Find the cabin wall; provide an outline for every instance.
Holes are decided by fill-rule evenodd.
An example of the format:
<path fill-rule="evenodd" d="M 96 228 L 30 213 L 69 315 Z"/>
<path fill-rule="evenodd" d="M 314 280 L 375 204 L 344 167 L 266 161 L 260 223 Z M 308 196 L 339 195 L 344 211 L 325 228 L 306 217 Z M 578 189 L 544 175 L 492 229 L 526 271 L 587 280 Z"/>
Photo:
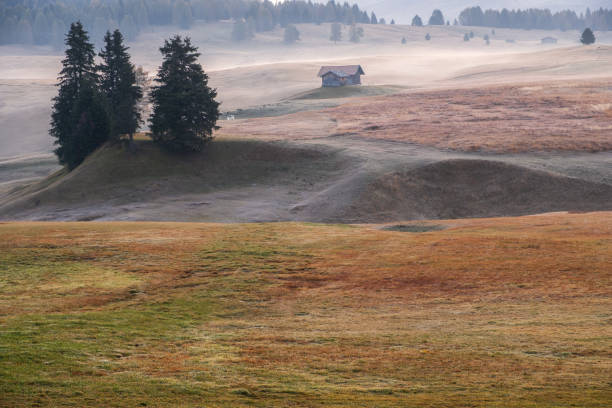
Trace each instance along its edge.
<path fill-rule="evenodd" d="M 331 74 L 327 74 L 322 77 L 322 86 L 325 87 L 337 87 L 342 86 L 344 85 L 340 78 L 338 76 Z"/>
<path fill-rule="evenodd" d="M 337 87 L 349 85 L 356 85 L 361 84 L 360 75 L 358 74 L 344 78 L 341 78 L 335 75 L 330 73 L 323 76 L 322 79 L 322 87 Z"/>

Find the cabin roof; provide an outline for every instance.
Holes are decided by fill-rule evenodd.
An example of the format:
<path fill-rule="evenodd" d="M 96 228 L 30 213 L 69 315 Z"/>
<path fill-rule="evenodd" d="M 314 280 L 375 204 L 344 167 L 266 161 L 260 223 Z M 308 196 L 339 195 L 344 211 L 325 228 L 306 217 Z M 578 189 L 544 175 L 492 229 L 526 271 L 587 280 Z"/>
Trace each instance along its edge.
<path fill-rule="evenodd" d="M 319 78 L 331 72 L 332 73 L 339 77 L 346 77 L 356 75 L 356 74 L 365 75 L 365 73 L 360 65 L 348 65 L 344 66 L 322 66 L 318 74 Z"/>

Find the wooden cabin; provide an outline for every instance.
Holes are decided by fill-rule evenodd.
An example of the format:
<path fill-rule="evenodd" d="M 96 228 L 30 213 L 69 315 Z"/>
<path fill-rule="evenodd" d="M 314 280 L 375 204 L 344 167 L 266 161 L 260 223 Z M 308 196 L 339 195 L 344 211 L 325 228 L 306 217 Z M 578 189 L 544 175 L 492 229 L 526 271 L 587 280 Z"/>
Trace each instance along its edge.
<path fill-rule="evenodd" d="M 322 78 L 322 87 L 338 87 L 352 85 L 361 85 L 361 75 L 366 75 L 360 65 L 349 65 L 347 66 L 322 66 L 318 74 L 318 76 Z"/>

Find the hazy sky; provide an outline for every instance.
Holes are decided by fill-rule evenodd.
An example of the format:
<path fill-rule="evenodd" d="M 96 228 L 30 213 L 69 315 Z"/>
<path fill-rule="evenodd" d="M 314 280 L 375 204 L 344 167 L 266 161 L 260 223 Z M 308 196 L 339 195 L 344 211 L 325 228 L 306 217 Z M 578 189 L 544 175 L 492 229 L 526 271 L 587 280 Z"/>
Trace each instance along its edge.
<path fill-rule="evenodd" d="M 369 11 L 373 10 L 379 15 L 388 18 L 393 17 L 399 23 L 409 23 L 414 15 L 418 14 L 426 20 L 430 16 L 433 9 L 437 8 L 441 9 L 447 18 L 452 21 L 464 8 L 479 5 L 484 9 L 489 8 L 500 9 L 505 7 L 509 9 L 524 8 L 548 8 L 552 10 L 567 9 L 572 9 L 578 11 L 584 11 L 588 6 L 592 9 L 603 7 L 612 8 L 612 0 L 440 0 L 436 1 L 424 0 L 352 0 Z"/>

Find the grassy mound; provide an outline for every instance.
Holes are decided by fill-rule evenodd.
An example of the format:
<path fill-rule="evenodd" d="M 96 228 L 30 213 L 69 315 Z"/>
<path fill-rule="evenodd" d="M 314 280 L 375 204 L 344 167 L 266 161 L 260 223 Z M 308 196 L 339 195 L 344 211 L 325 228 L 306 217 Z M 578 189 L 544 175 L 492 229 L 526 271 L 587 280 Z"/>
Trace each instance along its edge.
<path fill-rule="evenodd" d="M 115 208 L 125 204 L 147 202 L 160 198 L 170 198 L 183 195 L 193 195 L 257 185 L 282 185 L 291 184 L 299 188 L 304 185 L 309 185 L 323 173 L 339 166 L 333 155 L 314 149 L 291 147 L 282 143 L 266 143 L 223 139 L 211 142 L 202 153 L 180 154 L 168 153 L 149 141 L 138 141 L 136 153 L 120 145 L 106 145 L 87 158 L 85 162 L 69 174 L 63 170 L 44 180 L 19 191 L 15 191 L 0 203 L 0 218 L 9 218 L 15 214 L 49 214 L 52 219 L 62 219 L 60 214 L 81 207 Z"/>
<path fill-rule="evenodd" d="M 308 91 L 295 96 L 291 99 L 298 100 L 336 99 L 343 98 L 386 95 L 396 93 L 404 89 L 404 87 L 396 86 L 345 86 L 343 87 L 323 87 Z"/>
<path fill-rule="evenodd" d="M 612 186 L 552 174 L 494 161 L 478 160 L 447 160 L 407 171 L 391 173 L 379 178 L 368 186 L 345 215 L 347 220 L 355 220 L 375 222 L 387 222 L 387 220 L 512 216 L 558 211 L 589 211 L 612 210 Z"/>

